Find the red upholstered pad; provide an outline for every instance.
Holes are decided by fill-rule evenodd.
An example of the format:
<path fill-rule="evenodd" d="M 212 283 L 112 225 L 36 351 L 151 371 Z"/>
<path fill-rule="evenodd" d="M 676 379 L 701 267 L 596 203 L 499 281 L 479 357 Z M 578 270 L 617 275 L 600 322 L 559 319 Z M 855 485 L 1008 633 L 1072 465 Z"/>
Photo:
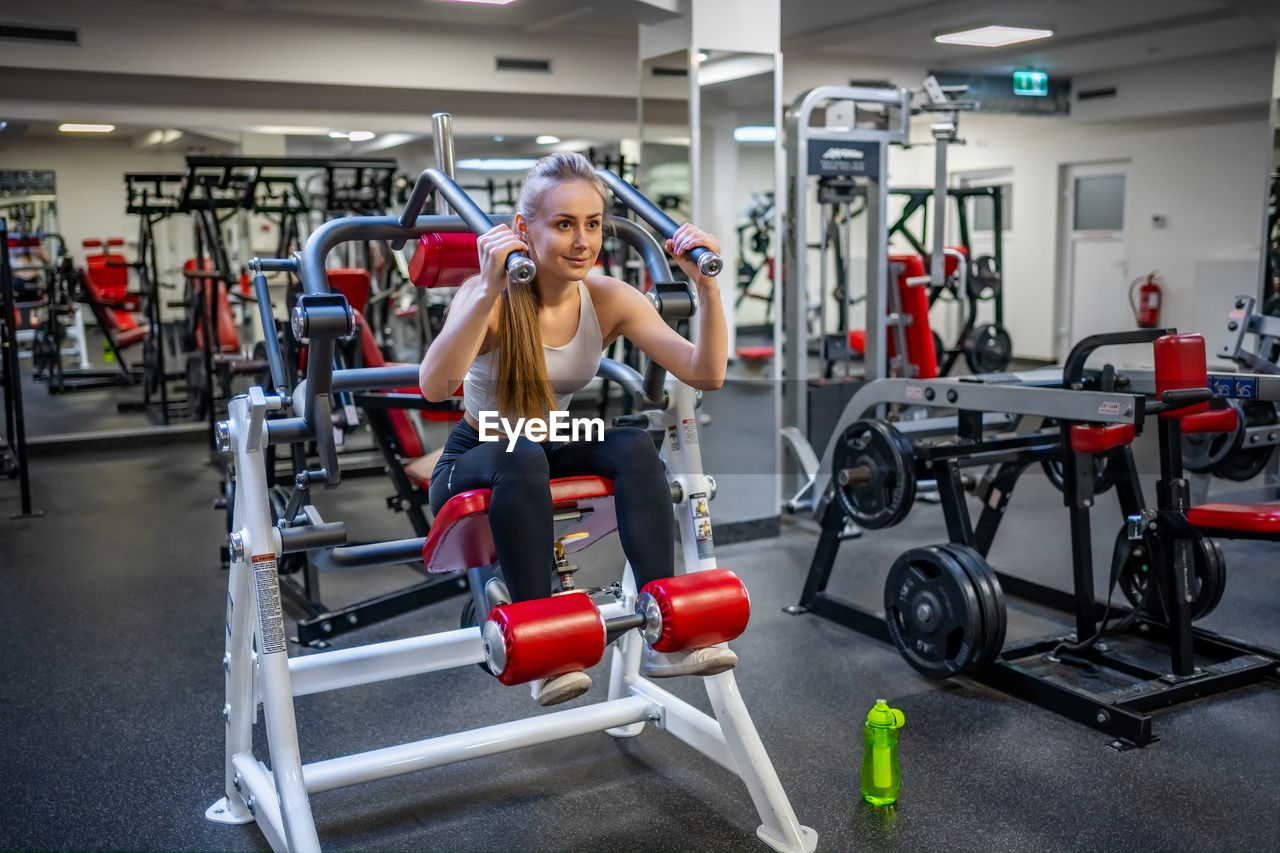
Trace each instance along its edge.
<path fill-rule="evenodd" d="M 489 565 L 497 561 L 487 515 L 491 497 L 491 489 L 477 489 L 457 494 L 446 502 L 435 517 L 423 548 L 423 561 L 428 572 L 444 572 Z M 613 480 L 596 476 L 578 476 L 550 480 L 553 508 L 558 510 L 579 507 L 592 509 L 575 529 L 586 529 L 591 536 L 567 544 L 565 550 L 570 553 L 580 550 L 616 528 L 616 517 L 613 510 Z"/>
<path fill-rule="evenodd" d="M 860 355 L 865 356 L 866 342 L 866 333 L 864 329 L 849 330 L 848 337 L 848 341 L 850 350 Z"/>
<path fill-rule="evenodd" d="M 114 342 L 117 347 L 122 349 L 137 343 L 145 338 L 149 330 L 149 325 L 145 324 L 137 324 L 132 317 L 126 314 L 124 316 L 128 318 L 131 328 L 118 331 L 114 337 Z"/>
<path fill-rule="evenodd" d="M 1179 421 L 1180 432 L 1184 434 L 1208 432 L 1234 432 L 1238 425 L 1238 412 L 1235 408 L 1229 407 L 1224 409 L 1212 410 L 1183 417 Z"/>
<path fill-rule="evenodd" d="M 1073 451 L 1080 453 L 1100 453 L 1115 447 L 1131 443 L 1135 435 L 1134 424 L 1077 424 L 1072 426 L 1070 432 L 1070 441 Z"/>
<path fill-rule="evenodd" d="M 742 634 L 749 620 L 750 606 L 748 593 L 741 581 L 731 570 L 714 569 L 658 579 L 646 584 L 640 592 L 654 597 L 662 617 L 661 629 L 657 640 L 650 645 L 658 652 L 669 652 L 702 648 L 731 640 Z"/>
<path fill-rule="evenodd" d="M 735 351 L 739 358 L 750 360 L 761 360 L 772 358 L 775 354 L 775 347 L 767 345 L 758 345 L 756 346 L 745 346 L 737 347 Z"/>
<path fill-rule="evenodd" d="M 599 662 L 605 649 L 606 627 L 598 608 L 587 595 L 581 592 L 495 606 L 488 615 L 488 621 L 494 623 L 503 642 L 505 665 L 498 677 L 500 682 L 508 686 L 563 673 L 585 670 Z"/>
<path fill-rule="evenodd" d="M 362 313 L 366 311 L 371 291 L 371 277 L 369 272 L 362 268 L 334 268 L 326 271 L 327 279 L 331 291 L 336 291 L 345 296 L 350 306 L 355 310 Z"/>
<path fill-rule="evenodd" d="M 1153 342 L 1156 394 L 1157 398 L 1166 390 L 1206 387 L 1208 383 L 1204 339 L 1197 333 L 1164 335 Z M 1207 401 L 1198 405 L 1161 413 L 1161 417 L 1183 418 L 1208 411 L 1209 405 Z"/>
<path fill-rule="evenodd" d="M 457 287 L 470 276 L 479 273 L 479 265 L 476 235 L 469 233 L 455 233 L 433 232 L 421 236 L 418 247 L 409 264 L 410 278 L 416 286 L 429 288 L 440 287 Z"/>
<path fill-rule="evenodd" d="M 1272 535 L 1280 537 L 1280 504 L 1238 504 L 1214 503 L 1190 508 L 1185 515 L 1191 524 L 1199 528 L 1209 528 Z"/>

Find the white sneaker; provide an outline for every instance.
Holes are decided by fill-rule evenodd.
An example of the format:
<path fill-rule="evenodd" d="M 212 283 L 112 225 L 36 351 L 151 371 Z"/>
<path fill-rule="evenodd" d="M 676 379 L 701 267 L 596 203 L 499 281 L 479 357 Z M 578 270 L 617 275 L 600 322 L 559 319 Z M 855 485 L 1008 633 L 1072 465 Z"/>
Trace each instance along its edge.
<path fill-rule="evenodd" d="M 657 678 L 691 675 L 707 676 L 721 673 L 733 668 L 738 662 L 738 656 L 726 646 L 714 646 L 683 652 L 659 653 L 646 645 L 643 654 L 641 669 L 641 674 L 646 677 Z"/>
<path fill-rule="evenodd" d="M 530 682 L 531 696 L 542 706 L 550 706 L 574 699 L 587 692 L 591 685 L 591 679 L 585 672 L 578 670 Z"/>

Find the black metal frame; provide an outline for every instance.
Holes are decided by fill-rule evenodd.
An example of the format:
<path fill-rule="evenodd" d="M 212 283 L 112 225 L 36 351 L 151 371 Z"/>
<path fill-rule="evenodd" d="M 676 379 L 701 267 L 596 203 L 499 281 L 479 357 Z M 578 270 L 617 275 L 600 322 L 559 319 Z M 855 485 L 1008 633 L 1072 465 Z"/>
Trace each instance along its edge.
<path fill-rule="evenodd" d="M 32 510 L 32 505 L 21 381 L 19 369 L 14 311 L 13 277 L 9 259 L 7 221 L 0 216 L 0 245 L 5 249 L 0 254 L 0 381 L 0 391 L 4 393 L 6 441 L 0 445 L 0 470 L 19 479 L 21 512 L 12 518 L 39 517 L 44 513 Z"/>
<path fill-rule="evenodd" d="M 1162 541 L 1175 540 L 1175 547 L 1154 548 L 1155 568 L 1173 624 L 1095 599 L 1089 514 L 1094 500 L 1094 455 L 1070 451 L 1070 422 L 1017 437 L 984 437 L 981 430 L 981 412 L 960 412 L 956 441 L 915 445 L 916 476 L 936 478 L 950 541 L 971 546 L 986 557 L 1020 472 L 1037 459 L 1063 460 L 1063 497 L 1070 516 L 1073 574 L 1071 593 L 997 571 L 1004 592 L 1076 616 L 1074 633 L 1008 644 L 990 665 L 971 674 L 976 680 L 1109 734 L 1115 748 L 1141 747 L 1157 739 L 1149 711 L 1280 676 L 1280 654 L 1192 626 L 1187 596 L 1192 531 L 1183 514 L 1189 502 L 1180 464 L 1180 435 L 1176 418 L 1159 418 L 1161 473 L 1152 535 Z M 821 521 L 821 532 L 799 604 L 786 609 L 792 613 L 814 613 L 886 642 L 890 640 L 883 616 L 825 591 L 846 526 L 838 501 L 828 500 Z M 1157 329 L 1090 337 L 1076 346 L 1064 370 L 1064 388 L 1085 388 L 1084 361 L 1101 346 L 1152 341 L 1171 330 Z M 1107 451 L 1124 519 L 1140 515 L 1145 507 L 1131 448 L 1126 443 Z M 977 485 L 985 507 L 975 527 L 964 496 L 961 468 L 995 463 L 995 473 Z M 1130 683 L 1107 691 L 1097 678 L 1087 687 L 1077 683 L 1080 665 L 1114 673 Z M 1127 628 L 1116 636 L 1099 637 L 1099 627 L 1110 615 Z M 1135 395 L 1135 410 L 1141 414 L 1147 401 Z"/>

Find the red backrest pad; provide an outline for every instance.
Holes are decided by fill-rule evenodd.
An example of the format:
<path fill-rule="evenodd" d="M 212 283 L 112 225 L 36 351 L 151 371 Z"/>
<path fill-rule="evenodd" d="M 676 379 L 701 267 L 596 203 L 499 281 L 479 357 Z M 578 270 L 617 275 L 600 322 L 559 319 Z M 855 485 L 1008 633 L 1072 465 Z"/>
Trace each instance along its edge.
<path fill-rule="evenodd" d="M 371 289 L 371 276 L 367 270 L 360 268 L 335 268 L 327 270 L 327 277 L 330 290 L 341 293 L 345 297 L 352 308 L 358 312 L 362 313 L 366 311 Z"/>
<path fill-rule="evenodd" d="M 1157 399 L 1165 390 L 1207 387 L 1208 383 L 1204 339 L 1199 333 L 1165 335 L 1154 341 L 1155 381 Z M 1195 406 L 1179 409 L 1161 416 L 1183 417 L 1208 411 L 1209 405 L 1207 401 Z"/>

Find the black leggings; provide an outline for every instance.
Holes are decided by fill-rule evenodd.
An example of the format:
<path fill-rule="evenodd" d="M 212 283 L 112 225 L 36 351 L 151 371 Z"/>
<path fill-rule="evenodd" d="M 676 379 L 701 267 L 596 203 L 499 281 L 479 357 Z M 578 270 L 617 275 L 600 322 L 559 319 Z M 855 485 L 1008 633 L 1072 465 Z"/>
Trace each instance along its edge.
<path fill-rule="evenodd" d="M 470 489 L 491 488 L 489 519 L 497 557 L 513 602 L 546 597 L 551 594 L 554 537 L 549 479 L 581 475 L 596 475 L 612 479 L 621 548 L 632 566 L 638 586 L 674 574 L 674 524 L 668 483 L 652 439 L 645 431 L 633 427 L 607 430 L 602 441 L 535 443 L 521 436 L 509 453 L 507 440 L 480 442 L 477 431 L 464 420 L 455 426 L 431 478 L 429 499 L 436 513 L 450 497 Z"/>

